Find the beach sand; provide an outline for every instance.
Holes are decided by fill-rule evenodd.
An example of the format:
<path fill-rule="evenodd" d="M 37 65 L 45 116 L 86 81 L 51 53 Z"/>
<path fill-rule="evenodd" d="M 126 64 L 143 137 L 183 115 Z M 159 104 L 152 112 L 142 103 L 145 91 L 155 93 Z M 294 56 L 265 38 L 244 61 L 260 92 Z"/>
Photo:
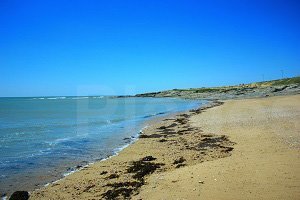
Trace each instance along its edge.
<path fill-rule="evenodd" d="M 211 108 L 200 109 L 175 116 L 153 123 L 143 131 L 139 140 L 122 151 L 116 156 L 104 161 L 98 162 L 70 175 L 59 181 L 32 193 L 30 199 L 122 199 L 126 198 L 137 199 L 300 199 L 300 95 L 241 100 L 233 100 L 227 101 L 223 104 L 217 103 Z"/>

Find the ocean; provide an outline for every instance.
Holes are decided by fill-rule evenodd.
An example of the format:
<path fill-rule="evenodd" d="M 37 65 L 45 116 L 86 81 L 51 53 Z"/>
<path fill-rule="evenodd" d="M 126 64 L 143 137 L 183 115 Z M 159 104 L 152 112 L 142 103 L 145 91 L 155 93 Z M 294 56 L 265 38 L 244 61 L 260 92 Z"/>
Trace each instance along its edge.
<path fill-rule="evenodd" d="M 0 191 L 2 195 L 18 190 L 28 190 L 40 187 L 50 182 L 54 181 L 79 168 L 90 163 L 103 159 L 115 154 L 132 142 L 137 138 L 140 131 L 149 119 L 191 109 L 199 106 L 206 102 L 202 101 L 187 100 L 172 98 L 116 98 L 104 96 L 90 96 L 88 97 L 37 97 L 15 98 L 0 98 Z"/>

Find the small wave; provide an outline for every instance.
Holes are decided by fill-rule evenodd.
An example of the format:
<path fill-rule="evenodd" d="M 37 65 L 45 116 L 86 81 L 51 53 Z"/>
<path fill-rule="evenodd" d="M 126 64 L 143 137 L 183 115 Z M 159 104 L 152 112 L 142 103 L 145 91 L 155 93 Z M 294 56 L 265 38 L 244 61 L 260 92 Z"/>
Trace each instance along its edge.
<path fill-rule="evenodd" d="M 166 114 L 166 112 L 160 112 L 159 113 L 149 114 L 151 115 L 146 115 L 142 118 L 149 118 L 155 116 Z"/>
<path fill-rule="evenodd" d="M 95 99 L 101 99 L 105 97 L 103 96 L 94 96 L 96 97 L 91 97 Z"/>
<path fill-rule="evenodd" d="M 53 141 L 45 141 L 44 143 L 51 147 L 56 146 L 58 144 L 60 144 L 71 140 L 71 138 L 69 137 L 65 138 L 60 138 L 56 139 Z"/>
<path fill-rule="evenodd" d="M 36 153 L 33 153 L 27 156 L 27 158 L 30 158 L 43 155 L 48 154 L 50 153 L 52 149 L 50 148 L 46 148 L 48 149 L 40 150 Z"/>
<path fill-rule="evenodd" d="M 25 132 L 16 132 L 14 133 L 16 136 L 20 136 L 25 134 Z"/>
<path fill-rule="evenodd" d="M 90 97 L 74 97 L 71 99 L 88 99 Z"/>
<path fill-rule="evenodd" d="M 65 137 L 67 138 L 59 138 L 57 139 L 52 143 L 56 144 L 65 142 L 71 140 L 71 138 L 69 137 Z"/>
<path fill-rule="evenodd" d="M 51 100 L 55 100 L 62 99 L 66 99 L 66 97 L 51 97 L 46 99 Z"/>

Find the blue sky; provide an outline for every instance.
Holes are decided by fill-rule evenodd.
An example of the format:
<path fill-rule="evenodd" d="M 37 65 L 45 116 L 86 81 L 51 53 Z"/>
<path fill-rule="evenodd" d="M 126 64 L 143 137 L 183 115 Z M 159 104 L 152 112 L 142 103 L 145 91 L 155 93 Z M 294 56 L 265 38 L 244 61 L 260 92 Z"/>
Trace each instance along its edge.
<path fill-rule="evenodd" d="M 114 94 L 131 94 L 177 88 L 229 85 L 257 81 L 281 78 L 281 69 L 286 77 L 300 75 L 300 0 L 234 0 L 191 1 L 161 0 L 157 1 L 139 0 L 90 0 L 86 1 L 70 0 L 33 1 L 29 0 L 0 0 L 0 96 L 40 96 Z"/>

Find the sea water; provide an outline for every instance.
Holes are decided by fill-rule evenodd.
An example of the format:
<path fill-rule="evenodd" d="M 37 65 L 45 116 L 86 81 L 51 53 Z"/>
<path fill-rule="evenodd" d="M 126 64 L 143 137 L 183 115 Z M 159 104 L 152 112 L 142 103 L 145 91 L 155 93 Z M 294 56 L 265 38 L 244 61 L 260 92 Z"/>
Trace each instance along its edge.
<path fill-rule="evenodd" d="M 0 190 L 1 194 L 10 193 L 16 190 L 28 190 L 42 186 L 42 185 L 62 177 L 63 175 L 89 163 L 105 158 L 114 154 L 123 147 L 135 139 L 145 123 L 145 121 L 154 117 L 186 110 L 196 107 L 205 102 L 170 98 L 118 98 L 99 96 L 90 96 L 88 97 L 42 97 L 10 98 L 0 98 Z"/>

